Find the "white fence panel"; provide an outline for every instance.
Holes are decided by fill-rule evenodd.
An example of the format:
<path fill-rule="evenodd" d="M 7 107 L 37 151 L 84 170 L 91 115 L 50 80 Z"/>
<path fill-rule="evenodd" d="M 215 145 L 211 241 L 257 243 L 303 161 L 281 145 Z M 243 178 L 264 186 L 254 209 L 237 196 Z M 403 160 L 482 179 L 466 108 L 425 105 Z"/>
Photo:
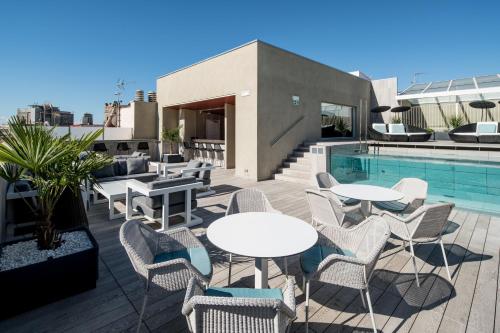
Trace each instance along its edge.
<path fill-rule="evenodd" d="M 78 139 L 82 137 L 83 135 L 95 132 L 103 128 L 104 127 L 100 127 L 96 126 L 92 127 L 88 126 L 90 127 L 72 127 L 70 128 L 71 136 L 74 138 Z M 98 140 L 102 139 L 102 134 L 98 139 Z"/>
<path fill-rule="evenodd" d="M 121 128 L 119 127 L 115 128 L 111 127 L 107 127 L 105 128 L 104 129 L 104 140 L 129 140 L 133 139 L 133 129 L 131 128 Z"/>
<path fill-rule="evenodd" d="M 56 137 L 61 137 L 68 134 L 69 132 L 69 127 L 65 126 L 60 126 L 62 127 L 57 126 L 53 128 L 53 130 L 52 135 Z"/>

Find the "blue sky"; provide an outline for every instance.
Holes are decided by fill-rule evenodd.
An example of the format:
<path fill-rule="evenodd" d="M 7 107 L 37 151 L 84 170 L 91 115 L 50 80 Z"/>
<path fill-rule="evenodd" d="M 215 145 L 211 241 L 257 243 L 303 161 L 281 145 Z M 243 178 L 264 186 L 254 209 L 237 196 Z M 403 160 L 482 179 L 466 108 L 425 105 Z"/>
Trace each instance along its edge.
<path fill-rule="evenodd" d="M 283 1 L 116 1 L 2 1 L 0 6 L 0 122 L 15 112 L 16 108 L 35 102 L 50 102 L 75 113 L 78 123 L 83 112 L 92 112 L 97 121 L 103 121 L 103 103 L 113 100 L 116 80 L 120 78 L 130 82 L 127 87 L 124 100 L 131 100 L 136 89 L 155 90 L 156 78 L 160 75 L 255 39 L 259 39 L 346 71 L 361 70 L 373 78 L 398 76 L 400 90 L 409 85 L 414 72 L 425 72 L 420 81 L 449 79 L 500 72 L 500 1 L 468 1 L 306 1 L 301 2 Z"/>

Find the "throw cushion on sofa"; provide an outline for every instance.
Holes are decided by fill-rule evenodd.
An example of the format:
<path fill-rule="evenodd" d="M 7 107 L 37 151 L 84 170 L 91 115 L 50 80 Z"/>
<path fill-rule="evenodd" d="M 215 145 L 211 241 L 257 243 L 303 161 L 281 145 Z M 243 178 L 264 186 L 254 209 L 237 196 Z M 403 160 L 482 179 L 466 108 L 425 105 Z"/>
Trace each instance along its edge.
<path fill-rule="evenodd" d="M 115 176 L 113 164 L 112 164 L 93 172 L 94 177 L 98 178 L 102 178 L 111 177 Z"/>
<path fill-rule="evenodd" d="M 143 173 L 147 173 L 147 160 L 143 158 L 129 158 L 126 160 L 127 170 L 127 175 Z"/>
<path fill-rule="evenodd" d="M 122 176 L 127 175 L 127 160 L 125 159 L 115 159 L 113 163 L 114 167 L 115 175 L 118 176 Z"/>

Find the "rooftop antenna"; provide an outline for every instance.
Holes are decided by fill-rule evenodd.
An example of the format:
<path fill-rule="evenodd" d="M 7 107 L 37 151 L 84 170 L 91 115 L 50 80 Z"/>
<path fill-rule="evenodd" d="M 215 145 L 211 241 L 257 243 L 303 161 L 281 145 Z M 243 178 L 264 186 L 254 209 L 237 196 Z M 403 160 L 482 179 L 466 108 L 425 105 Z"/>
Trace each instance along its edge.
<path fill-rule="evenodd" d="M 416 72 L 414 73 L 413 74 L 413 81 L 412 79 L 411 84 L 416 84 L 418 81 L 418 77 L 421 76 L 425 74 L 424 72 Z"/>
<path fill-rule="evenodd" d="M 126 86 L 127 85 L 131 83 L 136 83 L 133 81 L 126 81 L 122 79 L 117 79 L 116 86 L 117 89 L 114 95 L 117 96 L 118 111 L 117 114 L 117 127 L 120 127 L 120 109 L 122 101 L 122 96 L 124 93 Z"/>

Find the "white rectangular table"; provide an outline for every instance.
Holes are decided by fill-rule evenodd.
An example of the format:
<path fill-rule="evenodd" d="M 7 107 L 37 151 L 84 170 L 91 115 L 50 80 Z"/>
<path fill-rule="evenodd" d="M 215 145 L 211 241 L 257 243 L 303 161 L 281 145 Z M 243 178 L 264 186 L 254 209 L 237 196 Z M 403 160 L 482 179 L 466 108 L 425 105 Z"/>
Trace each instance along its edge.
<path fill-rule="evenodd" d="M 115 209 L 114 205 L 116 201 L 121 200 L 126 198 L 126 186 L 127 180 L 121 180 L 115 181 L 101 183 L 98 185 L 94 185 L 94 204 L 98 203 L 102 203 L 108 200 L 109 210 L 109 220 L 117 219 L 125 216 L 125 212 L 116 213 L 116 215 L 114 211 Z M 105 197 L 105 199 L 100 200 L 96 197 L 98 193 Z"/>

